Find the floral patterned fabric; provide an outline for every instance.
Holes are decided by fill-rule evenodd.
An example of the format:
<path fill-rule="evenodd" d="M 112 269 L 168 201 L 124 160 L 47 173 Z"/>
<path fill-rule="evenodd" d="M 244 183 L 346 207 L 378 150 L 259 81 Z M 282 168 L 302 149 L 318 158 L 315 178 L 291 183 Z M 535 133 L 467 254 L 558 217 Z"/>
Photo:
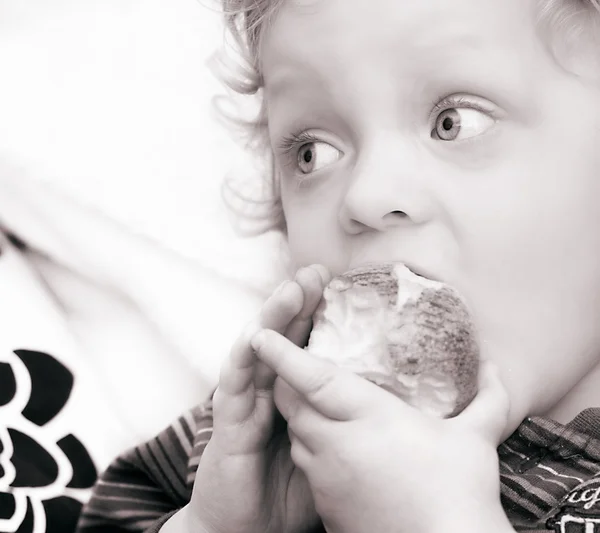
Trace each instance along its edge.
<path fill-rule="evenodd" d="M 62 317 L 60 308 L 23 257 L 19 241 L 10 240 L 0 233 L 0 524 L 0 533 L 69 533 L 74 531 L 83 504 L 88 500 L 99 471 L 104 468 L 117 451 L 130 442 L 102 400 L 103 395 L 94 378 L 94 371 L 80 351 Z"/>

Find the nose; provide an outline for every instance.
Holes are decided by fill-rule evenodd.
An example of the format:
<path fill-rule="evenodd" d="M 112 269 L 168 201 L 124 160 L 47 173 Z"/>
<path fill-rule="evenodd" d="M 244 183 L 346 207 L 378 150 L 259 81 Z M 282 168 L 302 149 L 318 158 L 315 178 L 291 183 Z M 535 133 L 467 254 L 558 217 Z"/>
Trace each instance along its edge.
<path fill-rule="evenodd" d="M 426 177 L 423 161 L 424 154 L 420 154 L 417 147 L 387 140 L 380 140 L 373 143 L 369 149 L 363 149 L 348 182 L 348 186 L 339 211 L 339 219 L 342 227 L 348 234 L 358 234 L 368 230 L 383 231 L 389 229 L 426 223 L 433 215 L 434 209 L 433 195 Z"/>

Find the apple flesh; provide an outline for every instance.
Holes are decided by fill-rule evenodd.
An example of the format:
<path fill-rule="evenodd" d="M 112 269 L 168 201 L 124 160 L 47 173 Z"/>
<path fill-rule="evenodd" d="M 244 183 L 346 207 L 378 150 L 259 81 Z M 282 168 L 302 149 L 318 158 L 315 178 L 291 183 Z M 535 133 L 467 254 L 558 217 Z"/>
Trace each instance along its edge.
<path fill-rule="evenodd" d="M 322 300 L 313 318 L 313 327 L 307 348 L 310 353 L 328 360 L 365 378 L 393 393 L 409 404 L 427 413 L 444 418 L 455 416 L 471 402 L 477 392 L 479 349 L 468 308 L 459 293 L 448 285 L 420 277 L 399 262 L 363 266 L 333 279 L 325 289 Z"/>

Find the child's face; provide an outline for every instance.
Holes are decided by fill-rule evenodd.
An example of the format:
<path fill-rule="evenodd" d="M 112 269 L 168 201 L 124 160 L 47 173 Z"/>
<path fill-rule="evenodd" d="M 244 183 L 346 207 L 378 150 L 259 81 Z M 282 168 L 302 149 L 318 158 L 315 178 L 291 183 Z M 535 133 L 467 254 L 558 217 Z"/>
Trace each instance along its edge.
<path fill-rule="evenodd" d="M 595 365 L 600 351 L 600 91 L 560 69 L 534 31 L 534 0 L 431 0 L 424 2 L 393 0 L 287 0 L 266 36 L 262 55 L 271 142 L 281 174 L 282 197 L 292 253 L 297 264 L 323 263 L 337 273 L 369 261 L 400 260 L 425 276 L 452 284 L 466 296 L 481 335 L 482 355 L 499 362 L 512 395 L 515 417 L 548 410 Z M 297 136 L 295 145 L 287 146 L 290 137 Z"/>

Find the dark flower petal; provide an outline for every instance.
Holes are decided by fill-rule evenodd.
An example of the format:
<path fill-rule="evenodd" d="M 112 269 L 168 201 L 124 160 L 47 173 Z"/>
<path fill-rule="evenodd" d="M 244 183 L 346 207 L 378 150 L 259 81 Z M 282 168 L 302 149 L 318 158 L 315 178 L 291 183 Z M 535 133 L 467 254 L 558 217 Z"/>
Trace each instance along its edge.
<path fill-rule="evenodd" d="M 14 429 L 10 428 L 8 430 L 14 449 L 11 461 L 16 470 L 16 476 L 14 480 L 11 484 L 12 487 L 37 487 L 46 486 L 56 481 L 58 475 L 59 469 L 57 464 L 53 457 L 39 444 L 29 436 Z"/>
<path fill-rule="evenodd" d="M 11 401 L 15 394 L 17 389 L 16 380 L 10 364 L 6 363 L 0 363 L 0 406 L 7 405 Z"/>
<path fill-rule="evenodd" d="M 68 485 L 69 488 L 89 488 L 93 486 L 97 478 L 97 470 L 88 452 L 81 442 L 74 436 L 69 434 L 57 442 L 57 444 L 67 457 L 71 463 L 73 468 L 73 475 Z"/>
<path fill-rule="evenodd" d="M 82 505 L 78 500 L 63 496 L 43 501 L 43 505 L 46 513 L 46 528 L 45 533 L 72 533 L 75 531 L 78 519 L 81 511 Z"/>
<path fill-rule="evenodd" d="M 32 387 L 30 399 L 22 413 L 24 417 L 36 425 L 41 426 L 45 424 L 57 415 L 67 402 L 73 386 L 74 379 L 72 374 L 65 366 L 52 356 L 46 353 L 28 350 L 15 350 L 14 352 L 23 362 L 27 368 L 31 377 Z"/>
<path fill-rule="evenodd" d="M 4 465 L 0 462 L 0 478 L 1 480 L 4 476 L 6 472 L 5 471 Z M 2 440 L 2 436 L 0 433 L 0 455 L 4 450 L 5 446 Z M 10 461 L 10 458 L 6 457 L 2 459 L 6 460 L 4 461 Z"/>
<path fill-rule="evenodd" d="M 27 498 L 27 508 L 25 516 L 18 529 L 17 529 L 16 533 L 32 533 L 34 529 L 34 514 L 30 498 Z"/>
<path fill-rule="evenodd" d="M 16 502 L 14 497 L 11 493 L 0 492 L 0 519 L 5 520 L 11 519 L 16 510 Z"/>

